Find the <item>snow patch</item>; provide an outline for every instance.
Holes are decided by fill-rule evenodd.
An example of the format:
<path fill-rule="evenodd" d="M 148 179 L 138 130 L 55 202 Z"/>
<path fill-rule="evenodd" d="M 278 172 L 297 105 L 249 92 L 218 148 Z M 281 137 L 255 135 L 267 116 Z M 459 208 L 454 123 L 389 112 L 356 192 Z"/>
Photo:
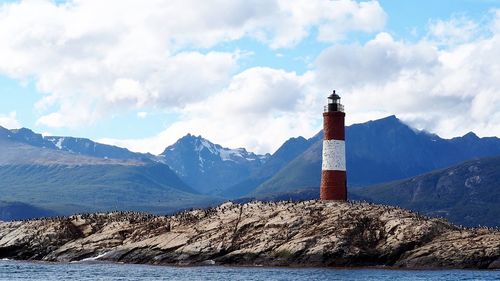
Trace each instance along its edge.
<path fill-rule="evenodd" d="M 64 140 L 64 138 L 59 138 L 55 144 L 56 147 L 61 150 L 62 148 L 62 144 Z"/>
<path fill-rule="evenodd" d="M 45 139 L 53 143 L 57 149 L 62 150 L 63 148 L 63 143 L 65 139 L 64 137 L 49 137 Z"/>
<path fill-rule="evenodd" d="M 235 161 L 234 158 L 244 158 L 240 149 L 223 149 L 219 150 L 219 155 L 223 161 Z"/>
<path fill-rule="evenodd" d="M 482 180 L 480 176 L 472 176 L 474 177 L 467 178 L 464 184 L 468 188 L 473 188 L 478 185 L 482 182 Z"/>
<path fill-rule="evenodd" d="M 211 143 L 211 142 L 201 137 L 196 137 L 194 144 L 194 151 L 198 152 L 199 162 L 199 166 L 202 167 L 205 161 L 204 160 L 200 153 L 202 150 L 207 149 L 210 154 L 214 155 L 219 156 L 222 161 L 227 161 L 238 162 L 242 160 L 251 161 L 257 161 L 255 160 L 263 161 L 267 159 L 269 155 L 255 155 L 257 154 L 247 152 L 246 149 L 242 148 L 233 149 L 225 148 L 219 145 Z M 173 147 L 168 150 L 174 150 Z"/>
<path fill-rule="evenodd" d="M 209 150 L 212 154 L 217 154 L 217 149 L 214 144 L 213 144 L 202 138 L 199 141 L 200 144 L 196 147 L 196 151 L 198 151 L 198 152 L 204 149 L 205 148 Z"/>

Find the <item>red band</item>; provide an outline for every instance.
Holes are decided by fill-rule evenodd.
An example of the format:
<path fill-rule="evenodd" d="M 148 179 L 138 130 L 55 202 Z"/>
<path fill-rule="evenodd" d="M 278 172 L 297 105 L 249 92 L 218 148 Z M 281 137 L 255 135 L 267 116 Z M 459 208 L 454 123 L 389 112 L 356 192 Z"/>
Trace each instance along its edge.
<path fill-rule="evenodd" d="M 340 200 L 347 201 L 346 172 L 344 171 L 336 171 L 328 170 L 326 171 L 322 171 L 321 185 L 320 194 L 320 200 Z"/>
<path fill-rule="evenodd" d="M 336 140 L 345 140 L 345 112 L 335 111 L 337 112 L 327 112 L 323 113 L 324 121 L 324 139 L 327 140 L 335 139 Z"/>

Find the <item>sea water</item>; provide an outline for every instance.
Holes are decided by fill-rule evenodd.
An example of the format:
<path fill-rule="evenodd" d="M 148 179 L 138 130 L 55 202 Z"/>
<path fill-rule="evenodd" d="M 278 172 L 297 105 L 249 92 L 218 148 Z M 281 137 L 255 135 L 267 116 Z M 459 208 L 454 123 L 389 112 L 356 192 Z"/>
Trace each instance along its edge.
<path fill-rule="evenodd" d="M 118 280 L 122 281 L 137 280 L 222 280 L 226 281 L 237 280 L 247 281 L 258 280 L 305 280 L 309 281 L 342 280 L 432 280 L 500 280 L 500 271 L 474 270 L 400 270 L 378 269 L 342 269 L 320 268 L 278 268 L 256 267 L 231 267 L 217 266 L 195 267 L 180 267 L 103 263 L 57 263 L 29 262 L 2 260 L 0 264 L 0 280 L 44 280 L 48 281 L 57 280 Z"/>

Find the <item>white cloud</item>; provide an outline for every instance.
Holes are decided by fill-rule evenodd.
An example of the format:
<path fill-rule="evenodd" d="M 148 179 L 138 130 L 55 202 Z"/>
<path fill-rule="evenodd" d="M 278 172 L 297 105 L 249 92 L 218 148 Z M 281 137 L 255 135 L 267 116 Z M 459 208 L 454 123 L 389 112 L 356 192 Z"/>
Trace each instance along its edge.
<path fill-rule="evenodd" d="M 379 31 L 384 27 L 387 15 L 377 1 L 360 2 L 345 0 L 333 1 L 321 0 L 317 1 L 301 0 L 294 1 L 280 0 L 276 2 L 278 9 L 271 17 L 267 17 L 261 20 L 261 28 L 253 32 L 255 36 L 270 44 L 271 48 L 281 48 L 296 44 L 308 36 L 311 28 L 316 27 L 318 31 L 317 39 L 321 41 L 330 42 L 334 42 L 343 39 L 346 32 L 353 31 L 357 31 L 372 32 Z"/>
<path fill-rule="evenodd" d="M 490 30 L 495 33 L 496 33 L 500 32 L 500 9 L 494 9 L 490 11 L 493 15 L 494 19 L 490 25 Z"/>
<path fill-rule="evenodd" d="M 148 115 L 148 113 L 143 111 L 137 113 L 137 117 L 138 117 L 142 119 L 146 118 Z"/>
<path fill-rule="evenodd" d="M 303 75 L 266 68 L 253 68 L 234 76 L 226 89 L 197 104 L 193 104 L 180 120 L 155 137 L 142 140 L 131 140 L 117 143 L 141 150 L 155 146 L 159 151 L 187 132 L 199 134 L 227 146 L 243 146 L 259 152 L 272 152 L 288 137 L 297 135 L 310 136 L 320 129 L 321 111 L 325 98 L 333 88 L 338 90 L 347 109 L 347 123 L 362 122 L 395 114 L 415 127 L 437 133 L 444 137 L 452 137 L 472 131 L 484 136 L 500 134 L 500 43 L 500 30 L 495 33 L 446 46 L 426 38 L 414 43 L 394 39 L 390 34 L 382 32 L 364 44 L 336 44 L 324 50 L 317 58 L 312 69 Z"/>
<path fill-rule="evenodd" d="M 201 100 L 219 91 L 225 87 L 236 69 L 240 52 L 236 50 L 227 52 L 201 51 L 196 50 L 212 47 L 222 42 L 236 40 L 247 36 L 257 38 L 273 47 L 290 47 L 307 37 L 311 28 L 316 25 L 323 29 L 322 34 L 340 34 L 352 30 L 372 31 L 381 28 L 385 21 L 385 14 L 377 2 L 329 1 L 325 0 L 292 2 L 280 0 L 270 1 L 257 0 L 247 1 L 197 1 L 193 0 L 163 1 L 159 0 L 143 1 L 122 0 L 118 1 L 74 0 L 60 4 L 47 0 L 38 0 L 0 4 L 0 73 L 19 79 L 34 79 L 37 87 L 46 96 L 36 104 L 41 116 L 36 123 L 52 127 L 76 127 L 94 122 L 117 111 L 155 106 L 165 109 L 177 109 Z M 321 35 L 321 39 L 332 40 L 331 36 Z"/>
<path fill-rule="evenodd" d="M 363 2 L 358 3 L 350 1 L 339 1 L 336 6 L 326 4 L 319 8 L 324 16 L 323 23 L 319 25 L 319 33 L 318 38 L 323 41 L 330 42 L 334 42 L 343 38 L 345 33 L 349 31 L 358 30 L 368 32 L 375 32 L 383 29 L 387 16 L 377 1 Z"/>
<path fill-rule="evenodd" d="M 412 45 L 396 41 L 387 33 L 379 33 L 375 38 L 363 45 L 356 44 L 350 45 L 335 45 L 324 50 L 319 56 L 316 61 L 316 70 L 319 81 L 323 84 L 335 83 L 335 87 L 339 87 L 346 90 L 370 83 L 376 84 L 381 83 L 396 79 L 399 75 L 409 74 L 420 71 L 425 72 L 431 71 L 435 65 L 438 55 L 435 47 L 425 42 Z"/>
<path fill-rule="evenodd" d="M 322 109 L 314 101 L 316 94 L 313 89 L 309 87 L 311 76 L 308 72 L 301 76 L 291 72 L 261 67 L 256 67 L 244 71 L 234 76 L 227 88 L 203 101 L 193 104 L 184 110 L 180 121 L 173 123 L 164 131 L 154 137 L 141 140 L 119 140 L 105 139 L 101 141 L 118 145 L 124 145 L 136 151 L 160 153 L 166 146 L 174 142 L 180 137 L 188 133 L 199 134 L 213 141 L 229 147 L 245 147 L 257 152 L 262 153 L 273 151 L 290 136 L 309 135 L 316 133 L 317 127 L 314 123 L 316 119 L 309 114 Z M 313 109 L 312 105 L 318 107 Z"/>
<path fill-rule="evenodd" d="M 488 34 L 480 24 L 463 17 L 431 21 L 426 37 L 414 44 L 396 39 L 383 31 L 364 44 L 340 44 L 346 33 L 352 31 L 377 32 L 383 29 L 387 17 L 378 2 L 282 0 L 268 1 L 114 1 L 76 0 L 57 5 L 50 1 L 38 0 L 0 5 L 0 73 L 19 79 L 33 79 L 44 96 L 35 106 L 41 115 L 36 123 L 52 127 L 77 127 L 123 111 L 153 109 L 162 109 L 179 113 L 177 120 L 157 136 L 136 140 L 103 140 L 139 151 L 159 152 L 185 133 L 200 134 L 214 141 L 230 147 L 246 147 L 257 152 L 271 152 L 290 136 L 312 136 L 319 128 L 324 97 L 334 88 L 338 89 L 348 110 L 348 122 L 360 122 L 390 114 L 397 114 L 414 125 L 447 136 L 455 136 L 472 130 L 484 135 L 500 134 L 500 81 L 500 12 L 493 11 Z M 214 51 L 209 49 L 221 43 L 250 37 L 259 40 L 271 48 L 291 48 L 312 35 L 311 30 L 318 31 L 316 40 L 334 43 L 315 60 L 308 72 L 301 74 L 263 67 L 239 70 L 238 60 L 247 50 Z"/>
<path fill-rule="evenodd" d="M 10 129 L 16 129 L 22 127 L 17 119 L 17 113 L 14 111 L 13 111 L 7 114 L 0 114 L 0 126 Z"/>
<path fill-rule="evenodd" d="M 350 123 L 361 122 L 391 114 L 395 114 L 416 127 L 434 132 L 445 137 L 452 137 L 472 131 L 484 136 L 500 135 L 500 67 L 500 31 L 489 35 L 476 38 L 467 37 L 467 43 L 455 41 L 439 48 L 440 43 L 424 39 L 415 43 L 410 43 L 396 40 L 386 33 L 380 33 L 372 40 L 363 45 L 336 45 L 323 51 L 316 61 L 316 71 L 318 85 L 325 90 L 329 87 L 338 87 L 343 96 L 348 112 L 347 117 Z M 451 34 L 460 33 L 452 27 Z"/>
<path fill-rule="evenodd" d="M 431 20 L 429 26 L 429 39 L 434 41 L 438 44 L 445 45 L 452 45 L 469 41 L 476 37 L 480 34 L 480 28 L 479 24 L 463 15 L 459 16 L 455 16 L 448 20 L 444 20 L 440 19 L 436 20 Z"/>

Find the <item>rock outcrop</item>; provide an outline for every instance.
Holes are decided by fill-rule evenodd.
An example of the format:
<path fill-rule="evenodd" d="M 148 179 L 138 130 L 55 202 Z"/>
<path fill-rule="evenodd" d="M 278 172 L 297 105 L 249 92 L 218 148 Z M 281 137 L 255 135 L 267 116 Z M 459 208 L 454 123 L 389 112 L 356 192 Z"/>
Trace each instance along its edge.
<path fill-rule="evenodd" d="M 412 268 L 500 268 L 500 231 L 486 228 L 472 229 L 460 228 L 440 219 L 430 219 L 400 208 L 362 203 L 309 201 L 294 203 L 263 203 L 259 202 L 243 204 L 226 203 L 215 208 L 185 212 L 170 216 L 156 216 L 134 213 L 87 214 L 60 218 L 0 223 L 0 258 L 52 261 L 73 261 L 92 260 L 173 265 L 207 265 L 211 264 L 285 266 L 382 266 Z"/>

